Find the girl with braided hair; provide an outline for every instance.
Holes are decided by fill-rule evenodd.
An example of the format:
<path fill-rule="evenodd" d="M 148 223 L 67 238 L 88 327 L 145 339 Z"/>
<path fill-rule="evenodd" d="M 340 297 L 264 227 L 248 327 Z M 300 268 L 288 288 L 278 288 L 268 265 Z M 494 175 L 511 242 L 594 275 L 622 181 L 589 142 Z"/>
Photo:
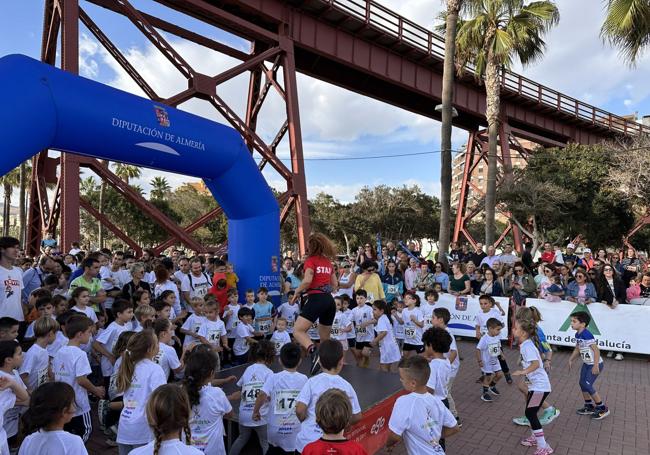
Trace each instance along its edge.
<path fill-rule="evenodd" d="M 187 394 L 183 388 L 175 384 L 166 384 L 157 388 L 150 396 L 146 407 L 147 421 L 154 435 L 154 440 L 144 446 L 137 448 L 130 452 L 131 455 L 203 455 L 202 451 L 189 445 L 191 434 L 189 423 L 191 409 Z M 180 439 L 184 436 L 185 442 Z"/>
<path fill-rule="evenodd" d="M 189 427 L 191 434 L 190 444 L 204 453 L 209 454 L 225 454 L 223 418 L 231 416 L 232 406 L 221 388 L 212 386 L 212 381 L 219 365 L 218 356 L 209 346 L 201 345 L 193 349 L 187 356 L 185 370 L 185 378 L 183 386 L 188 396 L 192 412 Z"/>
<path fill-rule="evenodd" d="M 540 353 L 533 340 L 537 335 L 537 325 L 533 319 L 517 319 L 513 331 L 515 337 L 519 340 L 522 370 L 514 372 L 512 376 L 525 376 L 528 383 L 528 387 L 525 411 L 525 415 L 530 423 L 532 434 L 522 439 L 520 443 L 527 447 L 536 446 L 535 455 L 550 455 L 553 451 L 546 441 L 544 435 L 544 431 L 537 415 L 542 405 L 551 391 L 550 381 L 547 373 L 544 369 Z"/>
<path fill-rule="evenodd" d="M 116 393 L 124 393 L 123 398 L 124 406 L 120 415 L 117 437 L 119 455 L 127 455 L 135 448 L 143 446 L 153 440 L 153 435 L 146 425 L 146 406 L 151 394 L 157 387 L 166 384 L 167 380 L 161 367 L 152 361 L 159 351 L 158 339 L 151 329 L 147 329 L 134 335 L 129 341 L 126 349 L 122 355 L 122 360 L 116 380 Z"/>

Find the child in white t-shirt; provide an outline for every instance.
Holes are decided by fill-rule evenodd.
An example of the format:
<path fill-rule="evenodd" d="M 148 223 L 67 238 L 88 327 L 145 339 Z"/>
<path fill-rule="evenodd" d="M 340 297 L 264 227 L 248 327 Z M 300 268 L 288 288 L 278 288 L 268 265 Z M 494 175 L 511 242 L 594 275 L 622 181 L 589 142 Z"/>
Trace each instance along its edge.
<path fill-rule="evenodd" d="M 192 297 L 190 300 L 191 306 L 193 310 L 180 329 L 180 332 L 185 335 L 183 346 L 185 348 L 191 344 L 199 342 L 201 343 L 208 344 L 206 339 L 202 340 L 199 334 L 200 329 L 206 320 L 204 313 L 205 307 L 205 302 L 203 298 L 199 297 Z"/>
<path fill-rule="evenodd" d="M 296 451 L 302 452 L 306 445 L 317 440 L 324 434 L 316 421 L 315 407 L 319 397 L 326 391 L 332 388 L 340 389 L 349 397 L 353 415 L 350 420 L 350 426 L 361 420 L 361 410 L 356 392 L 352 386 L 344 379 L 338 375 L 343 367 L 343 350 L 341 344 L 334 340 L 326 340 L 321 343 L 319 350 L 319 363 L 323 372 L 308 379 L 298 395 L 296 407 L 296 414 L 301 423 L 300 429 L 296 437 Z"/>
<path fill-rule="evenodd" d="M 23 353 L 21 348 L 17 341 L 13 340 L 0 341 L 0 378 L 4 378 L 16 383 L 20 387 L 26 391 L 27 389 L 18 372 L 23 362 Z M 3 426 L 6 433 L 6 437 L 10 439 L 18 434 L 19 421 L 21 413 L 24 412 L 24 407 L 16 405 L 9 408 L 4 414 L 4 421 Z"/>
<path fill-rule="evenodd" d="M 341 296 L 336 296 L 334 299 L 336 307 L 336 311 L 331 330 L 331 339 L 338 340 L 341 344 L 345 352 L 349 349 L 348 340 L 348 335 L 354 332 L 353 327 L 353 323 L 343 311 L 343 300 Z"/>
<path fill-rule="evenodd" d="M 402 320 L 402 314 L 404 307 L 404 302 L 395 298 L 393 302 L 392 314 L 393 326 L 395 337 L 401 352 L 403 345 L 405 336 L 404 329 L 404 324 L 399 320 Z"/>
<path fill-rule="evenodd" d="M 255 332 L 252 326 L 253 314 L 252 310 L 243 306 L 238 313 L 238 317 L 240 321 L 235 330 L 235 340 L 233 344 L 233 365 L 242 365 L 248 362 L 249 347 L 257 342 L 253 337 L 259 332 Z"/>
<path fill-rule="evenodd" d="M 404 329 L 404 343 L 402 348 L 403 352 L 403 357 L 407 358 L 423 352 L 424 348 L 422 341 L 422 337 L 424 322 L 424 317 L 421 310 L 418 305 L 420 300 L 419 296 L 415 292 L 409 291 L 404 294 L 404 303 L 406 307 L 402 311 L 401 316 L 397 316 L 399 322 L 403 323 Z"/>
<path fill-rule="evenodd" d="M 54 342 L 57 333 L 59 329 L 59 324 L 49 316 L 45 316 L 34 321 L 34 333 L 36 340 L 34 343 L 24 355 L 22 366 L 18 369 L 22 380 L 27 386 L 28 391 L 32 393 L 41 385 L 50 380 L 49 357 L 47 346 Z"/>
<path fill-rule="evenodd" d="M 257 435 L 263 454 L 268 451 L 267 428 L 267 421 L 268 405 L 261 406 L 257 420 L 253 420 L 253 411 L 257 399 L 266 381 L 273 373 L 270 368 L 275 358 L 275 347 L 270 341 L 261 340 L 251 348 L 251 361 L 255 362 L 247 368 L 237 383 L 241 390 L 232 394 L 228 397 L 230 401 L 240 400 L 239 409 L 239 436 L 233 443 L 229 455 L 239 455 L 254 431 Z"/>
<path fill-rule="evenodd" d="M 146 421 L 148 425 L 144 424 L 143 433 L 151 434 L 152 429 L 156 436 L 144 446 L 135 448 L 128 452 L 119 452 L 133 455 L 149 455 L 155 453 L 162 455 L 168 454 L 181 455 L 203 455 L 202 451 L 190 445 L 190 435 L 185 433 L 185 429 L 189 427 L 191 409 L 186 392 L 179 386 L 175 384 L 165 384 L 157 388 L 150 394 L 146 407 Z"/>
<path fill-rule="evenodd" d="M 13 414 L 19 415 L 17 407 L 27 405 L 30 399 L 26 387 L 18 375 L 10 374 L 0 371 L 0 453 L 9 455 L 8 436 L 6 429 L 7 419 L 14 419 Z M 22 351 L 18 342 L 14 340 L 5 340 L 0 342 L 0 365 L 7 365 L 19 362 L 17 358 L 22 356 Z M 18 422 L 16 419 L 16 428 Z"/>
<path fill-rule="evenodd" d="M 422 338 L 425 348 L 424 357 L 429 360 L 430 374 L 427 384 L 427 389 L 431 394 L 440 399 L 447 408 L 449 408 L 447 397 L 447 386 L 451 372 L 451 365 L 445 356 L 449 351 L 451 344 L 451 337 L 447 331 L 441 328 L 435 327 L 431 327 L 425 331 Z M 445 449 L 444 437 L 439 440 L 440 446 Z"/>
<path fill-rule="evenodd" d="M 447 394 L 448 407 L 458 422 L 459 426 L 461 425 L 457 412 L 456 406 L 451 393 L 453 383 L 458 373 L 460 364 L 457 345 L 454 335 L 449 330 L 447 326 L 451 316 L 449 310 L 443 307 L 439 307 L 434 310 L 432 322 L 434 327 L 442 328 L 447 331 L 451 338 L 451 342 L 449 352 L 444 353 L 444 357 L 449 361 L 451 369 L 448 381 L 446 386 Z"/>
<path fill-rule="evenodd" d="M 504 325 L 497 318 L 491 318 L 486 321 L 487 333 L 481 336 L 476 349 L 476 355 L 480 369 L 483 375 L 482 380 L 483 390 L 481 398 L 483 401 L 492 402 L 493 400 L 490 393 L 496 396 L 501 394 L 496 388 L 496 384 L 503 376 L 498 358 L 501 353 L 501 349 L 500 332 Z"/>
<path fill-rule="evenodd" d="M 301 350 L 299 345 L 292 343 L 287 343 L 280 350 L 280 362 L 284 370 L 267 378 L 256 400 L 252 417 L 255 422 L 262 419 L 260 410 L 265 404 L 269 406 L 267 429 L 268 440 L 271 451 L 275 454 L 278 449 L 291 454 L 295 451 L 295 439 L 300 428 L 300 424 L 295 411 L 297 398 L 302 388 L 307 381 L 307 377 L 297 371 L 301 358 Z"/>
<path fill-rule="evenodd" d="M 439 297 L 438 293 L 434 289 L 430 289 L 425 292 L 425 301 L 420 308 L 422 312 L 424 318 L 424 322 L 423 331 L 425 331 L 432 326 L 432 318 L 435 307 Z"/>
<path fill-rule="evenodd" d="M 155 320 L 156 313 L 153 307 L 147 304 L 141 304 L 136 307 L 134 311 L 134 318 L 131 322 L 133 332 L 138 332 L 142 331 L 145 326 L 150 327 L 151 323 Z"/>
<path fill-rule="evenodd" d="M 340 296 L 342 304 L 342 311 L 347 320 L 351 327 L 351 331 L 347 332 L 346 337 L 348 344 L 348 348 L 354 349 L 356 342 L 356 334 L 354 326 L 353 319 L 352 309 L 349 308 L 351 298 L 346 293 Z"/>
<path fill-rule="evenodd" d="M 229 417 L 232 413 L 232 406 L 221 388 L 212 386 L 211 382 L 219 366 L 218 354 L 203 344 L 195 348 L 187 354 L 183 386 L 187 392 L 192 410 L 189 426 L 191 433 L 190 444 L 206 454 L 225 454 L 224 439 L 224 430 L 223 419 Z"/>
<path fill-rule="evenodd" d="M 430 368 L 426 359 L 418 355 L 413 357 L 403 359 L 399 365 L 399 373 L 404 389 L 411 393 L 400 397 L 396 401 L 389 422 L 389 433 L 386 445 L 390 448 L 403 440 L 408 455 L 444 455 L 444 449 L 439 442 L 442 438 L 446 438 L 460 431 L 456 421 L 451 413 L 444 405 L 441 400 L 428 392 L 426 384 L 430 376 Z"/>
<path fill-rule="evenodd" d="M 65 323 L 66 334 L 69 339 L 68 345 L 61 347 L 56 354 L 52 362 L 52 369 L 56 381 L 65 382 L 72 386 L 75 392 L 75 413 L 70 422 L 65 426 L 65 430 L 79 436 L 86 442 L 89 438 L 92 431 L 92 422 L 90 414 L 90 405 L 88 397 L 88 392 L 100 398 L 104 398 L 105 388 L 93 385 L 87 377 L 91 372 L 87 354 L 80 347 L 89 343 L 94 329 L 93 321 L 86 316 L 79 314 L 70 317 Z"/>
<path fill-rule="evenodd" d="M 380 352 L 380 370 L 390 372 L 392 365 L 397 363 L 400 359 L 400 351 L 394 336 L 391 318 L 391 310 L 387 303 L 383 300 L 374 300 L 372 308 L 373 312 L 373 316 L 377 322 L 375 326 L 376 336 L 371 343 L 372 346 L 379 346 Z"/>
<path fill-rule="evenodd" d="M 275 324 L 276 329 L 271 337 L 270 341 L 274 344 L 276 351 L 276 355 L 280 355 L 281 348 L 286 344 L 292 342 L 289 334 L 287 331 L 287 320 L 283 318 L 277 318 Z"/>
<path fill-rule="evenodd" d="M 366 304 L 367 294 L 365 290 L 361 289 L 356 291 L 356 298 L 357 306 L 352 311 L 352 317 L 355 327 L 356 337 L 355 346 L 352 352 L 357 362 L 357 366 L 367 368 L 369 364 L 371 351 L 370 343 L 374 338 L 374 318 L 372 308 Z"/>
<path fill-rule="evenodd" d="M 238 314 L 239 310 L 242 306 L 238 303 L 238 292 L 235 288 L 227 290 L 227 296 L 228 302 L 223 312 L 223 320 L 225 324 L 227 334 L 228 346 L 232 351 L 235 339 L 235 331 L 239 321 Z M 228 351 L 227 359 L 225 359 L 226 363 L 232 363 L 232 352 Z"/>
<path fill-rule="evenodd" d="M 184 368 L 183 363 L 183 357 L 186 351 L 184 350 L 180 360 L 177 353 L 171 345 L 173 340 L 173 324 L 168 319 L 158 319 L 153 322 L 152 328 L 158 339 L 159 345 L 159 349 L 157 354 L 152 360 L 162 368 L 166 379 L 169 379 L 171 371 L 175 377 L 180 377 Z"/>
<path fill-rule="evenodd" d="M 486 295 L 481 295 L 479 298 L 479 303 L 481 311 L 477 314 L 476 331 L 478 339 L 479 337 L 487 332 L 487 328 L 486 324 L 488 319 L 493 318 L 497 319 L 502 322 L 502 326 L 504 326 L 504 320 L 505 312 L 497 301 L 492 296 Z M 504 374 L 508 384 L 512 384 L 512 379 L 509 372 L 509 368 L 504 356 L 501 353 L 498 358 L 501 369 Z"/>
<path fill-rule="evenodd" d="M 224 322 L 219 317 L 219 303 L 213 299 L 205 303 L 205 320 L 199 330 L 198 335 L 205 340 L 204 344 L 208 344 L 215 352 L 220 353 L 229 350 L 226 329 Z"/>
<path fill-rule="evenodd" d="M 299 315 L 300 311 L 299 305 L 297 303 L 297 299 L 289 299 L 289 301 L 284 303 L 278 307 L 277 313 L 279 318 L 281 317 L 287 320 L 287 332 L 291 335 L 293 334 L 293 330 L 294 324 Z"/>
<path fill-rule="evenodd" d="M 76 287 L 72 292 L 69 300 L 70 310 L 81 313 L 85 315 L 89 318 L 95 323 L 97 323 L 97 317 L 94 309 L 88 306 L 90 302 L 90 293 L 88 289 L 84 287 Z"/>
<path fill-rule="evenodd" d="M 29 409 L 25 415 L 24 419 L 29 425 L 28 429 L 29 435 L 23 440 L 18 455 L 43 455 L 50 454 L 73 455 L 88 455 L 82 437 L 70 433 L 64 430 L 65 425 L 71 421 L 75 405 L 75 392 L 69 384 L 62 382 L 48 382 L 39 386 L 31 395 Z"/>
<path fill-rule="evenodd" d="M 123 393 L 123 400 L 124 406 L 120 414 L 117 437 L 117 441 L 120 453 L 132 453 L 133 448 L 153 441 L 154 437 L 147 424 L 146 408 L 153 391 L 167 382 L 161 367 L 152 361 L 159 351 L 159 344 L 157 338 L 152 331 L 144 330 L 132 336 L 123 354 L 116 382 L 116 393 Z"/>
<path fill-rule="evenodd" d="M 117 359 L 112 354 L 113 348 L 120 334 L 125 331 L 130 330 L 133 316 L 133 307 L 130 301 L 123 299 L 118 299 L 113 302 L 112 311 L 115 317 L 114 321 L 98 335 L 93 343 L 93 348 L 102 355 L 101 362 L 102 375 L 104 379 L 104 388 L 108 389 L 110 382 L 110 378 L 113 372 L 113 367 Z"/>

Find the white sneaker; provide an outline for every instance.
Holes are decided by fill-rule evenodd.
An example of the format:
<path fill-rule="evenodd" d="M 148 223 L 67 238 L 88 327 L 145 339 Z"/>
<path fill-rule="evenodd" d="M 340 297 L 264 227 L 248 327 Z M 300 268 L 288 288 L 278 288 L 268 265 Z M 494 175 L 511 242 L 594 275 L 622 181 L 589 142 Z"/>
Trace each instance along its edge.
<path fill-rule="evenodd" d="M 615 357 L 613 358 L 618 361 L 622 361 L 624 358 L 624 356 L 620 353 L 616 353 Z"/>
<path fill-rule="evenodd" d="M 612 351 L 608 351 L 606 355 L 608 359 L 609 358 L 612 358 L 614 354 L 614 352 Z"/>

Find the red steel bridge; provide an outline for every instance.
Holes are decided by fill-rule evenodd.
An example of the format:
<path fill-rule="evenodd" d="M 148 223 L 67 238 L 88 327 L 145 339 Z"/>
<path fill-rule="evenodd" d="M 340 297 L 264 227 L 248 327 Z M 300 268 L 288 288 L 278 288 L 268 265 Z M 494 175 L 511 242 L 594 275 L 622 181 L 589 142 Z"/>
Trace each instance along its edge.
<path fill-rule="evenodd" d="M 79 28 L 82 23 L 150 99 L 172 106 L 197 98 L 207 101 L 244 137 L 252 152 L 261 155 L 260 168 L 270 165 L 287 181 L 287 190 L 279 198 L 282 222 L 294 208 L 297 215 L 299 250 L 304 253 L 310 228 L 307 200 L 296 76 L 298 72 L 430 118 L 441 119 L 434 107 L 441 102 L 444 44 L 443 38 L 371 0 L 154 0 L 160 4 L 249 41 L 252 49 L 245 52 L 189 30 L 172 21 L 138 10 L 127 0 L 86 0 L 91 3 L 125 17 L 160 51 L 187 81 L 187 88 L 169 97 L 161 97 L 134 67 L 77 0 L 45 0 L 41 60 L 54 65 L 59 50 L 62 69 L 75 73 L 79 72 Z M 179 242 L 198 252 L 206 248 L 191 237 L 192 232 L 220 214 L 220 209 L 213 210 L 186 226 L 178 226 L 132 189 L 100 161 L 68 154 L 52 158 L 46 149 L 34 158 L 29 217 L 28 248 L 32 254 L 38 251 L 43 231 L 55 234 L 60 219 L 62 243 L 65 247 L 80 239 L 79 209 L 83 208 L 128 245 L 138 251 L 139 247 L 122 230 L 94 208 L 79 193 L 79 168 L 89 168 L 167 232 L 169 238 L 154 249 L 159 252 Z M 502 100 L 499 159 L 503 170 L 501 179 L 512 174 L 511 149 L 526 154 L 518 139 L 526 139 L 545 146 L 561 146 L 569 142 L 591 144 L 619 135 L 631 135 L 650 132 L 650 128 L 585 103 L 509 71 L 502 72 Z M 479 162 L 486 161 L 487 141 L 485 116 L 486 100 L 484 87 L 469 73 L 456 81 L 454 105 L 458 112 L 453 124 L 470 132 L 454 237 L 464 236 L 474 242 L 465 228 L 467 223 L 482 210 L 480 202 L 470 202 L 469 189 L 478 190 L 469 177 Z M 171 46 L 161 32 L 188 40 L 211 51 L 224 54 L 241 62 L 219 74 L 202 74 L 190 65 L 184 56 Z M 259 113 L 270 91 L 275 91 L 284 102 L 286 119 L 271 142 L 265 141 L 256 133 Z M 248 75 L 247 107 L 242 118 L 219 94 L 219 85 L 241 74 Z M 291 157 L 289 167 L 276 157 L 277 147 L 287 134 Z M 46 184 L 56 185 L 53 203 L 48 200 Z M 509 225 L 501 239 L 512 229 Z"/>

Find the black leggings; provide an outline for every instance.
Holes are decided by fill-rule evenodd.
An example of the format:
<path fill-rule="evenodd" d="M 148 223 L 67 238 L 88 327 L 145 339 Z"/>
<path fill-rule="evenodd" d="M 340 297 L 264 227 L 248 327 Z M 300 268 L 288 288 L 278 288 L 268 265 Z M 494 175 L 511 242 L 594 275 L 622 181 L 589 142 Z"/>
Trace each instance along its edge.
<path fill-rule="evenodd" d="M 502 354 L 498 357 L 501 369 L 502 370 L 504 374 L 509 374 L 509 368 L 504 356 Z"/>
<path fill-rule="evenodd" d="M 533 431 L 542 429 L 542 425 L 541 425 L 537 415 L 540 408 L 543 403 L 550 392 L 529 391 L 527 395 L 525 414 L 526 417 L 530 423 L 531 428 Z"/>

